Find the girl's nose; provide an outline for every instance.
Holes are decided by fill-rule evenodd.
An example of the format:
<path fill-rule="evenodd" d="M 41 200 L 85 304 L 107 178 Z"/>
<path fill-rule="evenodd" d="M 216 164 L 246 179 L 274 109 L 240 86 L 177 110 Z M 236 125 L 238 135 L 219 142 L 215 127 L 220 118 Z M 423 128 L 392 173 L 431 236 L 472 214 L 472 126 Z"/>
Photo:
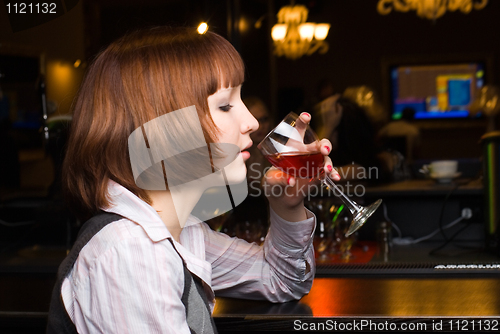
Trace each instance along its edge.
<path fill-rule="evenodd" d="M 259 128 L 259 124 L 256 118 L 251 114 L 249 110 L 245 107 L 246 111 L 245 119 L 244 119 L 242 132 L 246 134 L 247 133 L 251 133 L 255 131 Z"/>

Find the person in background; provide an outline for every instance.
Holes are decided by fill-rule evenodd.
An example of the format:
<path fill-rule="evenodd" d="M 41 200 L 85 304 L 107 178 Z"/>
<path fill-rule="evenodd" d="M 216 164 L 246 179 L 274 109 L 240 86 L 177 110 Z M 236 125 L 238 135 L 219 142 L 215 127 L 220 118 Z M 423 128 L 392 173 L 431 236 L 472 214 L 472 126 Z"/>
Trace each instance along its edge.
<path fill-rule="evenodd" d="M 213 32 L 198 34 L 195 28 L 157 27 L 128 34 L 113 43 L 100 53 L 88 69 L 73 107 L 72 126 L 63 167 L 63 190 L 69 205 L 81 221 L 103 216 L 116 218 L 100 229 L 84 229 L 71 252 L 61 265 L 52 297 L 48 320 L 48 333 L 172 333 L 179 334 L 216 332 L 211 314 L 215 295 L 282 302 L 299 299 L 310 290 L 315 272 L 315 264 L 312 240 L 316 217 L 304 207 L 304 192 L 312 185 L 309 180 L 289 177 L 275 168 L 269 169 L 263 179 L 264 186 L 289 190 L 280 192 L 267 192 L 271 224 L 263 245 L 258 245 L 214 231 L 204 222 L 190 214 L 205 192 L 216 184 L 238 184 L 244 182 L 247 170 L 243 160 L 249 159 L 250 135 L 260 126 L 241 100 L 241 86 L 244 80 L 244 66 L 240 55 L 228 41 Z M 185 160 L 183 154 L 174 155 L 175 159 L 162 158 L 164 154 L 175 152 L 201 154 L 207 150 L 193 150 L 193 134 L 205 144 L 201 148 L 220 144 L 238 148 L 227 177 L 214 171 L 218 150 L 213 151 L 208 163 L 211 168 L 200 170 L 202 159 Z M 325 161 L 325 170 L 334 180 L 340 180 L 328 156 L 332 145 L 325 139 L 320 142 Z M 155 178 L 154 189 L 142 187 L 135 168 L 143 166 L 145 175 Z M 130 148 L 131 138 L 137 138 L 138 151 L 144 158 L 134 162 Z M 299 122 L 310 123 L 311 115 L 302 113 Z M 175 171 L 168 180 L 165 165 Z M 189 181 L 185 188 L 178 188 L 178 181 Z"/>
<path fill-rule="evenodd" d="M 332 96 L 336 95 L 336 91 L 335 87 L 333 83 L 330 79 L 326 78 L 323 78 L 318 82 L 316 95 L 316 103 L 318 103 Z"/>
<path fill-rule="evenodd" d="M 316 131 L 320 138 L 324 137 L 329 139 L 332 144 L 332 160 L 343 180 L 356 180 L 365 179 L 371 182 L 387 181 L 391 174 L 390 165 L 388 161 L 389 157 L 381 150 L 376 145 L 374 129 L 368 117 L 363 109 L 357 104 L 349 99 L 343 97 L 339 94 L 334 94 L 323 100 L 314 107 L 317 122 Z"/>
<path fill-rule="evenodd" d="M 380 129 L 377 135 L 378 139 L 381 143 L 382 146 L 391 149 L 396 149 L 405 157 L 408 163 L 412 163 L 417 156 L 418 158 L 418 152 L 421 140 L 420 131 L 418 127 L 411 123 L 415 115 L 415 111 L 412 107 L 407 107 L 402 110 L 401 118 L 390 122 Z"/>
<path fill-rule="evenodd" d="M 308 104 L 310 109 L 314 114 L 318 114 L 322 117 L 325 116 L 318 112 L 322 102 L 326 100 L 335 96 L 339 96 L 332 81 L 326 77 L 318 81 L 316 88 L 315 95 L 309 100 Z M 324 118 L 314 117 L 311 122 L 310 126 L 314 129 L 319 129 L 324 123 Z"/>

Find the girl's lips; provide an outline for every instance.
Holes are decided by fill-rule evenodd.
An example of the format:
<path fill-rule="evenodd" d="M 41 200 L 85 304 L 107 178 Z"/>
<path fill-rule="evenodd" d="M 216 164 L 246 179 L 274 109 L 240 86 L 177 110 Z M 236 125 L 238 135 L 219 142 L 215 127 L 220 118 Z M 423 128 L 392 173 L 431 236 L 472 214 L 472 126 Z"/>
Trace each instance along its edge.
<path fill-rule="evenodd" d="M 241 151 L 240 153 L 245 161 L 249 159 L 250 157 L 250 153 L 247 151 Z"/>

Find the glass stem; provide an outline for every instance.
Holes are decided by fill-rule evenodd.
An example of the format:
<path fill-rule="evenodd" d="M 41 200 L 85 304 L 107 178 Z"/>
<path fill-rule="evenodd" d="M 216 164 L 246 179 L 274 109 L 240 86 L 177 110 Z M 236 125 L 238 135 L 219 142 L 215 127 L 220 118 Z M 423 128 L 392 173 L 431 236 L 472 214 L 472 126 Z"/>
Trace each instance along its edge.
<path fill-rule="evenodd" d="M 359 212 L 362 208 L 346 196 L 336 185 L 328 176 L 325 176 L 322 181 L 326 185 L 330 188 L 335 190 L 340 196 L 343 201 L 349 209 L 352 214 Z"/>

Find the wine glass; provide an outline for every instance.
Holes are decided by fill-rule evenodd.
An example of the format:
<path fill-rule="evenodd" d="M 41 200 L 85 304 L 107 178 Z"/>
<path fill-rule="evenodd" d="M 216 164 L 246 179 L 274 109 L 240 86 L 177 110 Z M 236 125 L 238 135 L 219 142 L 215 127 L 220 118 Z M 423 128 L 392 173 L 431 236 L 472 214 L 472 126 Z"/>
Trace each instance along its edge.
<path fill-rule="evenodd" d="M 377 209 L 383 201 L 380 199 L 366 207 L 360 205 L 348 198 L 335 184 L 328 175 L 324 174 L 324 158 L 320 151 L 320 144 L 317 136 L 307 123 L 304 123 L 296 114 L 292 112 L 285 117 L 262 141 L 257 147 L 268 160 L 271 164 L 285 173 L 296 177 L 313 179 L 318 177 L 328 188 L 336 190 L 343 202 L 349 209 L 353 217 L 353 219 L 346 234 L 348 236 L 356 232 Z"/>

